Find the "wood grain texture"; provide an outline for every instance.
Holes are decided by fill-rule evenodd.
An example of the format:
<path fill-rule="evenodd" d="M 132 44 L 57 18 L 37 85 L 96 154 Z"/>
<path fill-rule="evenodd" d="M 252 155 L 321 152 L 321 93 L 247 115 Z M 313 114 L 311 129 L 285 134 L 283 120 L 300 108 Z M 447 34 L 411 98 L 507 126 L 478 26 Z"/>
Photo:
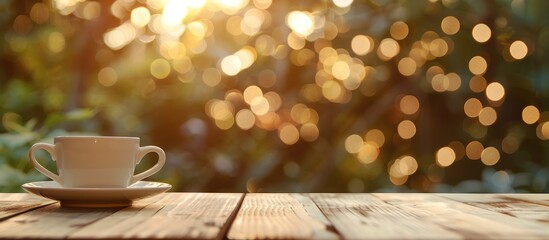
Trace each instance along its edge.
<path fill-rule="evenodd" d="M 68 238 L 104 238 L 113 239 L 117 238 L 148 239 L 162 238 L 179 239 L 220 239 L 227 233 L 222 231 L 229 223 L 229 218 L 236 208 L 243 195 L 239 193 L 168 193 L 157 197 L 135 202 L 132 207 L 125 208 L 79 229 L 69 234 Z"/>
<path fill-rule="evenodd" d="M 549 228 L 542 225 L 497 212 L 491 211 L 433 194 L 387 194 L 373 194 L 378 198 L 406 212 L 411 212 L 418 216 L 417 221 L 434 224 L 453 232 L 467 239 L 549 239 Z"/>
<path fill-rule="evenodd" d="M 282 194 L 247 194 L 237 215 L 228 233 L 228 239 L 337 239 L 339 236 L 330 230 L 332 227 L 329 221 L 323 215 L 310 198 L 305 195 L 297 194 Z"/>
<path fill-rule="evenodd" d="M 0 194 L 0 225 L 0 238 L 15 239 L 19 238 L 74 239 L 271 239 L 416 239 L 549 239 L 549 194 L 415 194 L 405 193 L 345 194 L 245 194 L 209 193 L 167 193 L 137 201 L 131 207 L 94 209 L 78 208 L 61 208 L 58 203 L 26 194 Z"/>
<path fill-rule="evenodd" d="M 55 203 L 54 201 L 49 200 L 42 198 L 36 197 L 32 195 L 24 193 L 0 193 L 0 221 L 8 218 L 12 216 L 26 212 L 43 206 Z"/>
<path fill-rule="evenodd" d="M 523 194 L 439 194 L 437 195 L 451 199 L 494 212 L 497 212 L 511 216 L 524 220 L 533 222 L 539 224 L 544 224 L 549 230 L 549 196 L 543 199 L 538 198 L 541 195 Z"/>
<path fill-rule="evenodd" d="M 425 221 L 425 218 L 433 217 L 432 214 L 421 209 L 403 209 L 398 206 L 394 206 L 370 194 L 310 194 L 311 197 L 326 216 L 333 224 L 338 233 L 347 239 L 460 239 L 464 237 L 431 221 Z"/>

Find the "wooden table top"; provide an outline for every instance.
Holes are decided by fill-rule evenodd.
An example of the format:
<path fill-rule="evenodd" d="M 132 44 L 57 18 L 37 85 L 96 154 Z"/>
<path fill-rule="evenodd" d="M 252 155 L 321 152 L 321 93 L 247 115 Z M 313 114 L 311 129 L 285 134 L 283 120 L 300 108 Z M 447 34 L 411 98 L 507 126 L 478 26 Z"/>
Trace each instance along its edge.
<path fill-rule="evenodd" d="M 91 209 L 79 208 L 63 208 L 56 202 L 23 193 L 0 193 L 0 238 L 106 238 L 110 239 L 143 238 L 148 239 L 163 238 L 176 239 L 180 238 L 191 239 L 310 239 L 401 239 L 405 238 L 420 239 L 549 239 L 549 194 L 420 194 L 400 193 L 344 194 L 319 193 L 311 194 L 265 193 L 250 194 L 230 193 L 167 193 L 134 202 L 132 207 Z"/>

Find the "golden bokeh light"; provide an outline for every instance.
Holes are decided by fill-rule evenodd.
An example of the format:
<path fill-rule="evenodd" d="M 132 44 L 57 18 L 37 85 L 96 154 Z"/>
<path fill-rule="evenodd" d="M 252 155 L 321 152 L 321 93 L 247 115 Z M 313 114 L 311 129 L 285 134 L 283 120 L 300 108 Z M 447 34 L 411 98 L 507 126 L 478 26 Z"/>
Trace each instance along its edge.
<path fill-rule="evenodd" d="M 476 98 L 471 98 L 467 100 L 464 105 L 464 111 L 467 116 L 471 118 L 473 118 L 478 117 L 483 107 L 481 101 Z"/>
<path fill-rule="evenodd" d="M 190 33 L 196 37 L 196 39 L 201 39 L 205 37 L 207 33 L 207 27 L 203 22 L 197 21 L 195 21 L 188 24 L 187 23 L 187 28 Z"/>
<path fill-rule="evenodd" d="M 299 130 L 302 139 L 303 139 L 306 141 L 311 142 L 315 141 L 319 136 L 320 133 L 318 128 L 317 125 L 316 125 L 312 123 L 306 123 L 302 125 Z"/>
<path fill-rule="evenodd" d="M 223 130 L 225 130 L 229 129 L 233 126 L 234 122 L 234 118 L 231 112 L 224 110 L 223 110 L 216 113 L 215 123 L 217 127 Z"/>
<path fill-rule="evenodd" d="M 406 155 L 405 155 L 396 159 L 389 169 L 391 175 L 396 177 L 407 176 L 414 174 L 417 170 L 418 169 L 418 165 L 417 161 L 414 157 Z"/>
<path fill-rule="evenodd" d="M 13 30 L 17 33 L 22 35 L 26 35 L 27 34 L 32 30 L 33 24 L 30 18 L 26 15 L 19 15 L 14 19 L 13 24 Z"/>
<path fill-rule="evenodd" d="M 390 174 L 390 179 L 391 183 L 392 183 L 397 186 L 405 184 L 408 179 L 408 176 L 406 175 L 398 177 L 391 175 Z"/>
<path fill-rule="evenodd" d="M 187 15 L 188 11 L 186 3 L 188 1 L 173 0 L 169 0 L 166 4 L 163 11 L 162 18 L 162 25 L 168 29 L 172 29 L 182 24 L 183 20 Z"/>
<path fill-rule="evenodd" d="M 449 46 L 447 42 L 443 39 L 439 38 L 432 40 L 430 44 L 429 45 L 429 52 L 435 57 L 441 57 L 445 56 L 448 52 L 449 50 Z"/>
<path fill-rule="evenodd" d="M 461 77 L 456 73 L 450 72 L 452 73 L 448 73 L 446 76 L 448 80 L 448 84 L 447 91 L 456 91 L 460 88 L 461 84 Z"/>
<path fill-rule="evenodd" d="M 251 85 L 244 90 L 243 95 L 245 102 L 251 105 L 252 101 L 256 98 L 264 96 L 263 95 L 263 91 L 258 86 L 252 85 Z"/>
<path fill-rule="evenodd" d="M 473 29 L 472 30 L 472 35 L 476 42 L 482 43 L 486 42 L 490 39 L 492 32 L 491 34 L 491 29 L 485 24 L 481 23 L 476 25 L 475 25 Z"/>
<path fill-rule="evenodd" d="M 98 82 L 102 85 L 106 87 L 108 87 L 112 86 L 116 83 L 118 79 L 118 76 L 117 71 L 110 67 L 106 67 L 102 69 L 101 69 L 98 74 Z"/>
<path fill-rule="evenodd" d="M 236 123 L 241 129 L 246 130 L 250 129 L 254 126 L 255 122 L 255 115 L 250 110 L 246 109 L 241 109 L 236 115 L 235 117 Z"/>
<path fill-rule="evenodd" d="M 314 109 L 310 108 L 303 104 L 296 104 L 291 108 L 290 113 L 291 119 L 295 122 L 300 124 L 304 124 L 309 122 L 312 123 L 317 123 L 318 121 L 318 115 Z"/>
<path fill-rule="evenodd" d="M 483 125 L 485 126 L 489 126 L 495 123 L 497 119 L 497 113 L 495 109 L 491 107 L 484 107 L 480 112 L 478 118 L 479 122 Z"/>
<path fill-rule="evenodd" d="M 547 122 L 543 122 L 539 123 L 536 129 L 536 135 L 537 135 L 539 139 L 544 140 L 549 140 L 549 121 L 545 121 Z"/>
<path fill-rule="evenodd" d="M 257 115 L 265 115 L 270 109 L 270 105 L 268 101 L 265 97 L 261 96 L 257 97 L 255 97 L 250 103 L 250 107 L 253 113 L 254 113 Z"/>
<path fill-rule="evenodd" d="M 193 66 L 190 59 L 187 57 L 183 56 L 183 57 L 175 59 L 172 62 L 172 66 L 177 72 L 181 74 L 185 74 L 191 72 L 192 69 L 193 71 Z"/>
<path fill-rule="evenodd" d="M 509 14 L 499 14 L 504 4 L 498 1 L 494 19 L 467 11 L 481 5 L 452 0 L 428 0 L 420 10 L 382 0 L 360 2 L 352 0 L 334 0 L 305 2 L 262 0 L 115 0 L 110 3 L 81 0 L 54 0 L 20 5 L 25 12 L 15 12 L 8 18 L 5 49 L 14 59 L 6 63 L 19 67 L 12 72 L 19 74 L 35 69 L 25 78 L 8 78 L 9 82 L 44 82 L 47 111 L 52 112 L 64 109 L 67 101 L 63 94 L 68 85 L 58 82 L 73 75 L 58 71 L 81 71 L 60 67 L 69 59 L 89 60 L 84 69 L 91 77 L 82 106 L 100 107 L 127 94 L 131 94 L 161 111 L 169 111 L 172 103 L 178 116 L 159 127 L 184 130 L 176 133 L 185 138 L 190 131 L 185 118 L 200 119 L 205 128 L 200 133 L 211 148 L 220 130 L 229 130 L 224 138 L 250 137 L 241 148 L 216 148 L 220 151 L 253 150 L 255 156 L 285 144 L 299 146 L 284 147 L 282 156 L 299 157 L 282 162 L 283 171 L 293 181 L 301 181 L 328 158 L 336 158 L 338 177 L 344 176 L 343 186 L 359 191 L 368 191 L 392 183 L 404 191 L 436 191 L 439 183 L 450 189 L 461 189 L 453 171 L 470 166 L 489 169 L 503 159 L 516 162 L 539 147 L 537 141 L 549 141 L 549 112 L 543 110 L 545 103 L 540 99 L 547 95 L 534 70 L 545 67 L 538 52 L 545 49 L 549 31 L 516 21 L 517 13 L 525 14 L 523 1 L 512 1 Z M 120 124 L 134 122 L 120 129 L 139 133 L 150 130 L 148 125 L 139 126 L 139 114 L 122 118 Z M 136 107 L 108 110 L 105 116 L 114 119 Z M 83 42 L 81 32 L 99 22 L 99 28 Z M 261 191 L 262 179 L 245 179 L 254 191 Z M 321 155 L 331 147 L 344 148 L 343 154 Z M 372 179 L 382 178 L 389 173 L 390 183 L 368 184 Z M 313 147 L 312 155 L 290 154 Z M 235 163 L 239 171 L 256 163 Z M 44 54 L 53 58 L 43 63 L 37 60 Z M 52 79 L 34 80 L 49 72 Z M 196 104 L 206 105 L 195 115 Z M 87 42 L 100 45 L 88 50 Z M 268 142 L 272 137 L 279 138 L 281 142 Z M 225 158 L 234 161 L 228 151 Z M 208 155 L 217 158 L 215 151 Z M 465 161 L 465 157 L 479 162 Z M 90 56 L 79 56 L 94 51 Z"/>
<path fill-rule="evenodd" d="M 256 59 L 257 55 L 254 48 L 247 46 L 246 46 L 235 53 L 234 56 L 238 57 L 239 61 L 241 64 L 240 70 L 246 69 L 250 67 L 254 62 Z"/>
<path fill-rule="evenodd" d="M 185 57 L 186 57 L 186 49 L 184 45 L 181 42 L 177 41 L 166 41 L 162 43 L 161 42 L 159 51 L 162 56 L 167 59 L 181 59 Z"/>
<path fill-rule="evenodd" d="M 520 142 L 518 138 L 512 135 L 508 135 L 503 139 L 501 145 L 503 153 L 504 152 L 508 154 L 512 154 L 516 152 L 519 148 L 520 144 Z"/>
<path fill-rule="evenodd" d="M 405 57 L 400 60 L 398 64 L 398 69 L 401 74 L 405 76 L 409 76 L 413 75 L 416 71 L 417 69 L 417 65 L 415 61 L 411 58 L 409 57 Z"/>
<path fill-rule="evenodd" d="M 466 154 L 469 159 L 474 160 L 479 160 L 484 149 L 484 148 L 483 144 L 478 141 L 473 141 L 469 143 L 468 143 L 466 147 Z"/>
<path fill-rule="evenodd" d="M 528 48 L 526 44 L 522 41 L 518 40 L 512 43 L 509 48 L 509 51 L 512 57 L 517 60 L 523 59 L 528 53 Z"/>
<path fill-rule="evenodd" d="M 29 14 L 32 21 L 36 23 L 41 24 L 45 23 L 49 20 L 50 16 L 50 13 L 47 5 L 43 3 L 39 2 L 33 5 L 31 9 Z"/>
<path fill-rule="evenodd" d="M 533 124 L 537 122 L 540 118 L 540 112 L 537 107 L 533 106 L 534 105 L 530 105 L 526 107 L 525 107 L 522 112 L 522 120 L 527 124 Z"/>
<path fill-rule="evenodd" d="M 345 89 L 338 82 L 331 80 L 325 82 L 322 86 L 322 93 L 324 97 L 330 101 L 335 102 L 341 102 L 343 98 L 345 95 Z"/>
<path fill-rule="evenodd" d="M 308 12 L 296 11 L 292 11 L 287 15 L 286 19 L 286 23 L 289 28 L 299 36 L 303 38 L 305 38 L 311 34 L 314 30 L 314 20 L 312 15 Z"/>
<path fill-rule="evenodd" d="M 77 17 L 88 20 L 92 20 L 98 17 L 99 17 L 101 10 L 101 6 L 99 2 L 93 1 L 88 1 L 80 4 L 74 13 Z"/>
<path fill-rule="evenodd" d="M 416 127 L 414 123 L 412 121 L 408 120 L 404 120 L 399 123 L 397 129 L 399 136 L 403 139 L 411 139 L 416 133 Z"/>
<path fill-rule="evenodd" d="M 153 61 L 150 66 L 150 71 L 151 75 L 158 79 L 163 79 L 169 76 L 169 75 L 171 71 L 171 66 L 169 62 L 164 59 L 160 58 L 158 58 Z"/>
<path fill-rule="evenodd" d="M 481 162 L 488 166 L 492 166 L 496 164 L 500 159 L 500 154 L 498 150 L 494 147 L 488 147 L 484 149 L 481 154 Z"/>
<path fill-rule="evenodd" d="M 242 31 L 240 27 L 241 21 L 242 23 L 242 19 L 240 16 L 236 15 L 237 16 L 232 16 L 227 19 L 226 24 L 226 28 L 227 32 L 234 36 L 238 36 L 242 35 Z"/>
<path fill-rule="evenodd" d="M 365 135 L 365 138 L 364 138 L 366 142 L 370 142 L 376 144 L 378 148 L 382 147 L 385 143 L 385 136 L 383 132 L 381 130 L 377 129 L 371 129 L 373 130 L 369 130 Z"/>
<path fill-rule="evenodd" d="M 333 2 L 335 6 L 342 8 L 345 8 L 350 6 L 353 2 L 353 0 L 332 0 L 332 2 Z"/>
<path fill-rule="evenodd" d="M 436 74 L 431 80 L 431 87 L 437 92 L 444 92 L 448 90 L 449 90 L 450 84 L 450 80 L 447 75 L 443 74 Z"/>
<path fill-rule="evenodd" d="M 343 80 L 347 79 L 350 75 L 350 67 L 348 63 L 344 61 L 338 61 L 334 63 L 331 70 L 334 77 L 339 80 Z"/>
<path fill-rule="evenodd" d="M 447 167 L 451 165 L 456 159 L 456 155 L 453 149 L 449 147 L 443 147 L 438 150 L 436 154 L 436 162 L 439 166 L 443 167 Z"/>
<path fill-rule="evenodd" d="M 390 59 L 394 57 L 399 54 L 400 50 L 400 46 L 399 46 L 398 42 L 391 38 L 384 38 L 380 43 L 378 49 L 378 56 L 383 59 L 386 60 Z"/>
<path fill-rule="evenodd" d="M 364 141 L 361 136 L 354 134 L 347 137 L 344 144 L 345 146 L 346 151 L 353 154 L 356 153 L 358 153 L 364 145 Z"/>
<path fill-rule="evenodd" d="M 501 83 L 497 82 L 493 82 L 489 84 L 488 85 L 486 89 L 486 95 L 489 100 L 492 101 L 496 102 L 501 100 L 505 95 L 505 89 Z"/>
<path fill-rule="evenodd" d="M 356 155 L 358 160 L 362 163 L 364 164 L 368 164 L 373 162 L 378 158 L 379 154 L 379 148 L 378 148 L 376 143 L 368 141 L 366 143 L 365 141 L 359 150 L 359 151 Z"/>
<path fill-rule="evenodd" d="M 234 15 L 248 4 L 248 0 L 214 0 L 215 3 L 220 7 L 222 11 L 229 15 Z M 184 2 L 193 2 L 191 1 L 181 1 Z M 173 0 L 176 1 L 180 1 L 178 0 Z"/>
<path fill-rule="evenodd" d="M 256 7 L 260 9 L 264 9 L 263 10 L 267 9 L 271 6 L 272 2 L 272 0 L 253 0 L 253 2 L 255 6 Z"/>
<path fill-rule="evenodd" d="M 470 72 L 476 75 L 480 75 L 485 73 L 487 69 L 488 65 L 486 60 L 483 57 L 479 56 L 474 56 L 469 62 L 469 68 Z"/>
<path fill-rule="evenodd" d="M 242 62 L 241 64 L 240 58 L 234 55 L 230 55 L 226 57 L 224 57 L 221 61 L 221 69 L 225 74 L 230 76 L 234 76 L 239 73 L 242 67 Z"/>
<path fill-rule="evenodd" d="M 395 185 L 401 185 L 405 183 L 408 179 L 408 177 L 416 172 L 418 168 L 418 164 L 416 159 L 411 156 L 405 155 L 398 158 L 390 165 L 389 170 L 390 181 Z"/>
<path fill-rule="evenodd" d="M 355 54 L 360 55 L 358 56 L 363 56 L 367 54 L 372 51 L 373 47 L 373 40 L 371 37 L 364 35 L 357 35 L 352 39 L 351 44 L 351 48 Z"/>
<path fill-rule="evenodd" d="M 137 7 L 131 11 L 131 17 L 130 17 L 132 24 L 133 24 L 137 27 L 141 27 L 139 28 L 146 26 L 149 22 L 151 18 L 151 15 L 148 9 L 144 7 Z"/>
<path fill-rule="evenodd" d="M 106 45 L 112 49 L 116 50 L 120 49 L 128 44 L 134 40 L 137 36 L 137 32 L 134 25 L 128 22 L 125 22 L 119 26 L 109 31 L 104 34 L 103 39 Z"/>
<path fill-rule="evenodd" d="M 204 71 L 202 75 L 202 81 L 207 85 L 211 87 L 214 87 L 218 85 L 221 81 L 221 74 L 217 68 L 209 68 L 205 70 Z"/>
<path fill-rule="evenodd" d="M 248 10 L 247 10 L 243 17 L 243 18 L 240 25 L 241 31 L 245 34 L 249 36 L 253 36 L 259 33 L 260 30 L 262 25 L 265 20 L 265 15 L 263 11 L 258 9 L 253 8 Z"/>
<path fill-rule="evenodd" d="M 264 94 L 265 99 L 267 99 L 270 108 L 269 111 L 274 112 L 278 110 L 279 110 L 282 105 L 282 99 L 279 94 L 273 91 L 272 91 Z"/>
<path fill-rule="evenodd" d="M 453 35 L 457 33 L 460 29 L 460 22 L 456 17 L 452 16 L 446 16 L 441 22 L 441 28 L 444 33 L 448 35 Z"/>
<path fill-rule="evenodd" d="M 418 111 L 420 106 L 419 101 L 415 96 L 411 95 L 405 95 L 407 96 L 402 97 L 399 103 L 400 110 L 405 114 L 409 115 L 413 115 L 414 114 Z"/>
<path fill-rule="evenodd" d="M 278 128 L 278 132 L 280 140 L 287 145 L 292 145 L 296 143 L 299 139 L 300 134 L 297 128 L 293 125 L 288 123 L 284 123 Z"/>
<path fill-rule="evenodd" d="M 295 50 L 299 50 L 304 48 L 306 44 L 306 40 L 303 38 L 292 32 L 287 36 L 287 42 L 289 47 Z"/>
<path fill-rule="evenodd" d="M 401 21 L 397 21 L 391 25 L 390 29 L 389 29 L 391 37 L 397 40 L 402 40 L 407 37 L 409 32 L 409 28 L 407 24 L 406 23 Z"/>
<path fill-rule="evenodd" d="M 487 82 L 485 78 L 483 76 L 479 75 L 476 75 L 472 77 L 469 82 L 469 86 L 472 92 L 479 93 L 484 92 L 487 86 Z"/>

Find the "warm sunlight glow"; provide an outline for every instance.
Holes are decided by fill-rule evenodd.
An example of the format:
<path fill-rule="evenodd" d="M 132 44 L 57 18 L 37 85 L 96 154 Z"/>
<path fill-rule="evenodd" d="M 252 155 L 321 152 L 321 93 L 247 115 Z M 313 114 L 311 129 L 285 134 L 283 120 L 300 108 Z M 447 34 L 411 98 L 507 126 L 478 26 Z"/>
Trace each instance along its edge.
<path fill-rule="evenodd" d="M 143 27 L 147 25 L 149 23 L 151 15 L 148 9 L 144 7 L 140 7 L 133 9 L 131 13 L 131 21 L 135 26 L 139 27 Z"/>
<path fill-rule="evenodd" d="M 292 11 L 287 15 L 286 22 L 289 27 L 298 35 L 301 37 L 305 38 L 306 37 L 312 33 L 314 29 L 314 23 L 313 18 L 311 14 L 307 12 L 296 11 Z"/>
<path fill-rule="evenodd" d="M 242 62 L 241 64 L 240 58 L 234 55 L 231 55 L 226 57 L 221 60 L 221 70 L 226 74 L 230 76 L 234 76 L 239 73 L 242 67 Z"/>

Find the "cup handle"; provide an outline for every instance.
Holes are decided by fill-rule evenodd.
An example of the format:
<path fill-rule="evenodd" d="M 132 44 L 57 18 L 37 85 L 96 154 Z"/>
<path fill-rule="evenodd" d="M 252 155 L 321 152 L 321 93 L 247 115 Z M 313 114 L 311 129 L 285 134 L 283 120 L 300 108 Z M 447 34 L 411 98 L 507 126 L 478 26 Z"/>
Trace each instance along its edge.
<path fill-rule="evenodd" d="M 29 153 L 29 158 L 31 162 L 32 165 L 41 173 L 55 181 L 61 185 L 63 185 L 61 178 L 57 175 L 48 170 L 38 163 L 38 162 L 35 157 L 35 152 L 38 150 L 42 149 L 47 151 L 51 156 L 53 161 L 57 161 L 56 160 L 57 157 L 55 149 L 55 145 L 50 144 L 46 143 L 37 143 L 31 146 Z"/>
<path fill-rule="evenodd" d="M 139 163 L 146 154 L 153 152 L 158 154 L 158 160 L 156 164 L 151 168 L 145 171 L 133 176 L 132 177 L 129 183 L 129 185 L 131 185 L 143 179 L 152 175 L 157 172 L 162 168 L 165 163 L 165 157 L 166 159 L 165 153 L 162 149 L 156 146 L 145 146 L 139 148 L 137 156 L 137 160 L 136 164 L 140 164 Z"/>

